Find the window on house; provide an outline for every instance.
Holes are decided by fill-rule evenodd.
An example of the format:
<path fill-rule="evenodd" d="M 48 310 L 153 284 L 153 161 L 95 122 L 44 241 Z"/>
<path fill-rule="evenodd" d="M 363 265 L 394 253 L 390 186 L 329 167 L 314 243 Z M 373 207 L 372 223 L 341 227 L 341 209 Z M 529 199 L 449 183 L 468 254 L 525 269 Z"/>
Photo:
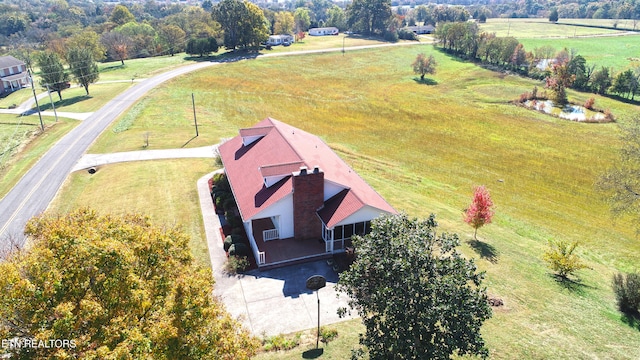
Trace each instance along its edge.
<path fill-rule="evenodd" d="M 355 234 L 360 235 L 364 235 L 365 229 L 365 224 L 364 222 L 360 222 L 355 224 Z"/>
<path fill-rule="evenodd" d="M 353 224 L 349 224 L 344 226 L 344 234 L 343 238 L 348 239 L 349 237 L 350 239 L 353 234 Z"/>
<path fill-rule="evenodd" d="M 336 226 L 334 229 L 334 239 L 338 240 L 344 238 L 343 235 L 343 226 Z"/>

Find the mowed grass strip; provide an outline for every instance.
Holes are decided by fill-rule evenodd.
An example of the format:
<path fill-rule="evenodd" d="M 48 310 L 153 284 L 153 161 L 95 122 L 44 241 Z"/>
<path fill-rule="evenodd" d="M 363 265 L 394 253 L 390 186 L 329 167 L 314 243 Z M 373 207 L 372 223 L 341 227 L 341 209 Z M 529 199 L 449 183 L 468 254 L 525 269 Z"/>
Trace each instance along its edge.
<path fill-rule="evenodd" d="M 578 22 L 567 21 L 563 19 L 556 24 L 548 21 L 548 19 L 538 18 L 523 19 L 489 18 L 485 24 L 479 23 L 480 30 L 490 33 L 496 33 L 497 36 L 503 37 L 510 36 L 518 38 L 559 38 L 621 34 L 624 30 L 619 30 L 593 27 L 577 26 L 572 26 Z M 592 23 L 596 26 L 612 26 L 612 24 Z M 581 19 L 576 20 L 583 20 L 582 24 L 589 24 L 589 20 Z"/>
<path fill-rule="evenodd" d="M 89 85 L 89 95 L 86 95 L 86 90 L 82 87 L 76 86 L 62 91 L 62 101 L 56 92 L 51 92 L 51 99 L 47 96 L 39 101 L 40 111 L 54 111 L 50 101 L 53 100 L 56 111 L 80 113 L 84 113 L 97 111 L 118 94 L 124 91 L 133 85 L 131 82 L 119 82 L 115 83 L 98 83 Z"/>
<path fill-rule="evenodd" d="M 76 120 L 60 118 L 60 121 L 56 123 L 53 118 L 43 117 L 43 121 L 45 125 L 45 132 L 41 132 L 39 119 L 37 115 L 24 117 L 6 114 L 0 114 L 0 147 L 2 154 L 0 160 L 0 198 L 4 197 L 17 182 L 50 147 L 72 129 L 80 123 Z"/>
<path fill-rule="evenodd" d="M 236 136 L 238 128 L 250 126 L 269 115 L 322 137 L 396 208 L 422 218 L 435 211 L 444 231 L 459 232 L 466 255 L 478 258 L 480 268 L 487 272 L 488 291 L 506 302 L 483 329 L 494 358 L 559 358 L 594 357 L 639 358 L 638 331 L 621 322 L 610 287 L 611 274 L 619 270 L 631 271 L 637 264 L 640 246 L 630 225 L 623 220 L 614 224 L 593 185 L 598 176 L 616 159 L 618 124 L 583 124 L 557 119 L 514 106 L 511 102 L 534 86 L 541 88 L 543 83 L 492 72 L 447 56 L 425 46 L 297 57 L 250 60 L 212 68 L 168 82 L 151 94 L 129 130 L 120 133 L 106 132 L 90 152 L 128 151 L 140 148 L 143 134 L 151 130 L 150 148 L 174 148 L 192 137 L 190 94 L 195 93 L 202 138 L 216 142 L 219 137 Z M 562 287 L 550 275 L 541 257 L 548 239 L 579 240 L 579 252 L 593 269 L 581 271 L 582 284 L 571 288 Z M 479 231 L 484 258 L 471 246 L 472 229 L 462 223 L 462 210 L 469 204 L 474 185 L 487 184 L 498 207 L 494 223 Z M 418 52 L 433 54 L 439 63 L 437 75 L 429 77 L 434 85 L 420 84 L 409 67 Z M 596 97 L 596 104 L 611 109 L 624 123 L 636 108 L 594 95 L 569 92 L 570 100 Z M 117 179 L 128 181 L 122 172 Z"/>
<path fill-rule="evenodd" d="M 587 61 L 587 66 L 596 65 L 596 71 L 604 66 L 613 69 L 610 73 L 613 77 L 618 73 L 630 68 L 635 68 L 640 66 L 640 34 L 633 35 L 610 37 L 561 39 L 562 41 L 547 39 L 536 39 L 530 38 L 519 39 L 527 51 L 532 51 L 536 48 L 546 45 L 550 45 L 558 50 L 565 48 L 568 50 L 575 50 L 578 55 L 582 55 Z"/>
<path fill-rule="evenodd" d="M 600 25 L 604 26 L 606 22 L 587 19 L 574 19 L 562 20 L 563 24 L 553 24 L 544 19 L 488 19 L 487 23 L 479 25 L 481 31 L 495 34 L 502 37 L 511 36 L 519 40 L 524 46 L 526 51 L 532 52 L 537 48 L 544 46 L 551 46 L 558 51 L 564 49 L 575 50 L 577 54 L 582 55 L 587 61 L 587 66 L 596 65 L 596 70 L 602 66 L 614 68 L 613 75 L 628 68 L 640 66 L 640 34 L 628 35 L 626 30 L 615 30 L 577 26 L 572 26 L 573 23 Z"/>
<path fill-rule="evenodd" d="M 110 213 L 121 214 L 135 212 L 149 215 L 154 223 L 169 226 L 180 225 L 191 238 L 191 252 L 202 266 L 210 267 L 208 250 L 204 235 L 204 231 L 196 183 L 199 178 L 213 170 L 213 161 L 209 159 L 181 159 L 179 160 L 159 160 L 123 163 L 101 166 L 94 175 L 84 171 L 73 172 L 69 177 L 47 211 L 51 213 L 65 213 L 80 207 L 90 207 L 103 214 Z"/>

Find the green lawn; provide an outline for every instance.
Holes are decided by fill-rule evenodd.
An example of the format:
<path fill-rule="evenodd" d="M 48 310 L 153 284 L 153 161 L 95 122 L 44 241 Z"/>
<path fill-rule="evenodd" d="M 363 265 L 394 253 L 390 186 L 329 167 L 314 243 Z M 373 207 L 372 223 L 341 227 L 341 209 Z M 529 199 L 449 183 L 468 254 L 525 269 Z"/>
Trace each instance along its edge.
<path fill-rule="evenodd" d="M 329 329 L 335 330 L 339 333 L 336 338 L 326 344 L 321 342 L 319 345 L 320 350 L 316 350 L 316 328 L 298 333 L 300 336 L 300 345 L 293 349 L 288 351 L 263 351 L 253 358 L 256 360 L 288 360 L 312 358 L 320 351 L 321 356 L 317 358 L 325 360 L 342 360 L 349 359 L 351 355 L 351 349 L 358 344 L 358 333 L 364 331 L 364 327 L 361 323 L 360 319 L 354 319 L 322 327 Z M 289 337 L 294 337 L 292 333 Z"/>
<path fill-rule="evenodd" d="M 74 120 L 61 118 L 57 124 L 52 117 L 42 117 L 46 129 L 43 134 L 40 130 L 40 124 L 38 116 L 21 117 L 16 115 L 0 114 L 0 179 L 0 198 L 4 196 L 44 153 L 56 142 L 80 122 Z"/>
<path fill-rule="evenodd" d="M 596 65 L 596 70 L 602 66 L 611 67 L 614 75 L 629 68 L 634 68 L 640 66 L 640 34 L 636 35 L 596 38 L 578 38 L 564 39 L 560 42 L 548 39 L 519 39 L 527 51 L 532 51 L 537 47 L 545 45 L 550 45 L 559 50 L 563 48 L 574 49 L 587 60 L 587 65 Z"/>
<path fill-rule="evenodd" d="M 149 149 L 182 147 L 194 134 L 190 94 L 195 93 L 200 136 L 186 146 L 199 146 L 216 142 L 219 138 L 235 136 L 238 128 L 250 126 L 269 115 L 322 137 L 396 208 L 420 217 L 436 212 L 443 230 L 460 233 L 464 252 L 471 257 L 481 257 L 469 244 L 473 230 L 462 222 L 462 210 L 470 201 L 474 185 L 486 184 L 498 208 L 494 223 L 478 231 L 486 257 L 478 260 L 480 268 L 487 272 L 488 291 L 506 302 L 482 328 L 494 359 L 528 358 L 640 358 L 640 331 L 625 324 L 616 309 L 610 283 L 612 273 L 637 269 L 640 246 L 634 230 L 627 221 L 613 222 L 593 183 L 616 157 L 618 126 L 614 124 L 580 124 L 550 117 L 514 106 L 511 101 L 542 82 L 491 72 L 446 56 L 429 46 L 375 50 L 285 58 L 250 60 L 210 68 L 167 82 L 142 100 L 136 114 L 116 122 L 127 131 L 106 131 L 89 152 L 140 150 L 144 133 L 151 132 Z M 87 203 L 68 193 L 78 193 L 106 211 L 124 209 L 119 195 L 126 193 L 130 204 L 150 202 L 148 183 L 161 190 L 195 186 L 195 179 L 214 168 L 205 163 L 196 169 L 186 161 L 184 167 L 173 167 L 150 182 L 147 175 L 160 173 L 160 168 L 142 172 L 144 181 L 128 174 L 141 174 L 123 165 L 104 168 L 112 180 L 97 182 L 75 180 L 58 197 L 59 210 Z M 563 287 L 551 277 L 541 257 L 548 239 L 579 240 L 579 251 L 592 269 L 579 272 L 583 283 L 572 288 Z M 419 51 L 434 55 L 440 66 L 430 85 L 418 83 L 409 66 Z M 598 96 L 569 91 L 569 99 L 579 102 L 595 96 L 597 107 L 610 109 L 624 123 L 639 109 Z M 185 221 L 188 228 L 197 228 L 198 216 L 183 217 L 175 202 L 179 197 L 172 195 L 166 204 L 171 210 L 147 208 L 149 213 L 174 214 Z M 117 185 L 119 189 L 112 194 L 104 187 Z M 291 357 L 299 358 L 301 352 L 296 350 Z M 153 199 L 162 199 L 160 190 Z"/>
<path fill-rule="evenodd" d="M 76 208 L 88 206 L 101 213 L 112 213 L 121 214 L 129 212 L 147 213 L 155 224 L 180 225 L 192 240 L 190 245 L 193 255 L 202 266 L 210 267 L 207 244 L 203 241 L 204 231 L 197 190 L 195 184 L 198 179 L 213 170 L 213 161 L 209 159 L 182 159 L 180 160 L 161 160 L 114 164 L 100 167 L 98 171 L 92 175 L 85 171 L 79 171 L 71 174 L 47 211 L 53 213 L 64 213 Z"/>
<path fill-rule="evenodd" d="M 518 39 L 524 46 L 527 51 L 533 51 L 538 47 L 549 45 L 559 50 L 566 48 L 570 50 L 574 49 L 587 60 L 588 65 L 613 67 L 614 73 L 627 69 L 640 66 L 640 34 L 620 36 L 610 36 L 621 34 L 626 31 L 573 26 L 568 25 L 574 23 L 584 23 L 598 25 L 606 25 L 601 22 L 593 22 L 591 20 L 577 19 L 573 21 L 566 20 L 567 24 L 563 25 L 550 23 L 543 19 L 489 19 L 486 24 L 480 24 L 481 31 L 494 32 L 499 36 L 512 36 Z"/>
<path fill-rule="evenodd" d="M 21 104 L 29 99 L 33 98 L 32 88 L 24 88 L 19 90 L 15 91 L 4 97 L 0 98 L 0 109 L 6 109 L 13 106 L 13 105 L 17 106 Z"/>
<path fill-rule="evenodd" d="M 584 22 L 570 22 L 563 19 L 556 24 L 549 22 L 548 19 L 537 18 L 525 19 L 499 18 L 489 18 L 486 23 L 479 25 L 481 31 L 492 33 L 502 37 L 511 36 L 521 39 L 528 38 L 560 38 L 601 35 L 612 35 L 619 34 L 624 30 L 618 30 L 577 26 L 571 26 L 577 23 L 583 24 L 589 23 L 589 20 L 579 19 Z M 593 25 L 608 26 L 612 25 L 598 24 Z"/>

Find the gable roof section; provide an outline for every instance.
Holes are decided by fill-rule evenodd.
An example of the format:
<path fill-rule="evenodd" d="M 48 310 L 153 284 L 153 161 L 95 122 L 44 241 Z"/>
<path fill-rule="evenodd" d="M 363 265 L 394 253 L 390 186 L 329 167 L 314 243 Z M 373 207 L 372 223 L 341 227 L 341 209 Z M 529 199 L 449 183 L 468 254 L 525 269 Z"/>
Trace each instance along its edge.
<path fill-rule="evenodd" d="M 19 60 L 12 56 L 4 56 L 0 57 L 0 69 L 8 68 L 11 67 L 15 66 L 24 65 L 24 62 Z"/>
<path fill-rule="evenodd" d="M 246 221 L 292 192 L 291 173 L 298 170 L 302 165 L 312 169 L 317 165 L 323 171 L 325 180 L 344 186 L 346 189 L 325 202 L 325 206 L 318 213 L 326 224 L 338 222 L 366 205 L 391 213 L 397 212 L 331 149 L 317 136 L 271 118 L 266 118 L 251 128 L 241 130 L 239 135 L 221 145 L 219 149 L 221 158 L 243 219 Z M 264 180 L 268 176 L 283 176 L 270 187 L 266 187 Z M 243 136 L 260 136 L 260 138 L 249 144 L 243 146 Z"/>

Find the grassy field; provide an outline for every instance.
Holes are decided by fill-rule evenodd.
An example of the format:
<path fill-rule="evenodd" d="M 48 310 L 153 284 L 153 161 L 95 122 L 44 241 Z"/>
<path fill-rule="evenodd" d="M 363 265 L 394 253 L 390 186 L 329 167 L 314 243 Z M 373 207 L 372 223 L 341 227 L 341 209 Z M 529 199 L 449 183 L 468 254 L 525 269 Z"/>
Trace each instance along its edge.
<path fill-rule="evenodd" d="M 78 120 L 73 120 L 61 118 L 57 124 L 51 117 L 42 117 L 46 129 L 43 134 L 40 130 L 40 125 L 38 116 L 21 117 L 14 115 L 0 114 L 0 148 L 2 152 L 0 156 L 0 190 L 0 198 L 4 196 L 15 184 L 52 145 L 78 124 Z"/>
<path fill-rule="evenodd" d="M 596 65 L 597 70 L 602 66 L 611 67 L 614 75 L 629 68 L 634 68 L 640 66 L 640 34 L 627 36 L 595 38 L 578 38 L 564 39 L 560 42 L 548 39 L 519 39 L 527 51 L 532 51 L 537 47 L 545 45 L 550 45 L 559 50 L 563 48 L 574 49 L 587 60 L 587 65 Z"/>
<path fill-rule="evenodd" d="M 559 50 L 564 48 L 574 49 L 587 60 L 588 65 L 594 64 L 598 67 L 603 66 L 612 67 L 615 73 L 631 67 L 640 66 L 640 33 L 635 35 L 615 36 L 624 33 L 624 31 L 574 26 L 568 25 L 575 22 L 568 20 L 566 25 L 554 24 L 542 19 L 489 19 L 486 24 L 480 24 L 481 31 L 494 32 L 499 36 L 512 36 L 518 39 L 524 46 L 527 51 L 532 51 L 538 47 L 549 45 Z M 576 24 L 580 20 L 584 23 L 591 24 L 591 20 L 575 19 Z M 562 38 L 561 42 L 558 38 Z"/>
<path fill-rule="evenodd" d="M 4 97 L 0 98 L 0 109 L 6 109 L 12 106 L 17 106 L 21 104 L 29 99 L 33 98 L 33 94 L 31 88 L 25 88 L 16 91 Z"/>
<path fill-rule="evenodd" d="M 199 200 L 195 184 L 198 179 L 207 173 L 213 171 L 213 163 L 211 159 L 183 159 L 181 160 L 162 160 L 115 164 L 102 167 L 93 176 L 84 171 L 72 173 L 48 209 L 51 213 L 63 213 L 82 206 L 88 206 L 102 213 L 117 213 L 138 212 L 150 215 L 153 222 L 160 225 L 180 225 L 192 240 L 190 245 L 193 254 L 201 265 L 210 267 L 208 250 L 206 242 L 202 241 L 204 234 Z"/>
<path fill-rule="evenodd" d="M 546 19 L 539 18 L 523 19 L 499 18 L 489 18 L 485 24 L 479 24 L 481 31 L 492 33 L 496 33 L 497 36 L 512 36 L 519 39 L 524 38 L 560 38 L 588 36 L 603 35 L 614 35 L 622 33 L 622 30 L 617 30 L 576 26 L 571 26 L 579 22 L 567 22 L 563 19 L 556 24 L 550 22 Z M 583 20 L 582 24 L 590 20 L 578 19 Z M 607 27 L 612 25 L 603 25 Z"/>
<path fill-rule="evenodd" d="M 195 93 L 200 136 L 188 145 L 198 146 L 217 142 L 220 137 L 236 136 L 238 128 L 250 126 L 268 115 L 321 136 L 376 189 L 398 209 L 420 217 L 436 212 L 443 230 L 460 233 L 466 255 L 478 258 L 479 267 L 487 272 L 488 291 L 506 302 L 482 328 L 494 358 L 639 358 L 640 329 L 625 324 L 617 310 L 609 282 L 613 272 L 637 270 L 640 248 L 633 228 L 625 221 L 613 222 L 593 185 L 596 178 L 616 159 L 618 124 L 582 124 L 556 119 L 511 105 L 519 94 L 543 83 L 484 70 L 435 51 L 429 46 L 307 56 L 243 61 L 207 69 L 166 83 L 143 99 L 136 114 L 125 120 L 127 131 L 106 131 L 89 152 L 140 150 L 143 134 L 151 131 L 150 148 L 174 148 L 194 137 L 189 94 Z M 171 211 L 137 204 L 159 199 L 163 191 L 173 194 L 184 187 L 192 189 L 196 179 L 214 168 L 204 162 L 199 168 L 176 161 L 169 172 L 142 162 L 138 171 L 121 165 L 100 169 L 110 179 L 96 181 L 84 174 L 75 174 L 59 196 L 55 209 L 65 210 L 75 206 L 97 204 L 104 212 L 132 207 L 152 214 L 160 220 L 183 219 L 190 230 L 199 227 L 194 205 L 178 210 L 176 200 L 158 205 L 174 207 Z M 541 257 L 548 239 L 580 240 L 579 252 L 592 269 L 580 272 L 581 284 L 565 288 L 551 277 Z M 471 246 L 472 229 L 462 223 L 462 210 L 471 199 L 473 185 L 487 184 L 498 207 L 494 223 L 480 230 L 481 248 Z M 429 85 L 418 82 L 409 66 L 418 52 L 432 53 L 440 65 Z M 610 109 L 623 123 L 640 109 L 596 96 L 596 107 Z M 569 92 L 569 100 L 581 102 L 595 95 Z M 298 359 L 303 350 L 298 349 L 287 355 Z M 120 193 L 133 198 L 123 206 Z M 127 174 L 145 174 L 143 182 Z M 148 183 L 161 190 L 150 195 Z M 113 194 L 104 187 L 117 187 Z M 131 189 L 144 189 L 137 196 Z"/>

